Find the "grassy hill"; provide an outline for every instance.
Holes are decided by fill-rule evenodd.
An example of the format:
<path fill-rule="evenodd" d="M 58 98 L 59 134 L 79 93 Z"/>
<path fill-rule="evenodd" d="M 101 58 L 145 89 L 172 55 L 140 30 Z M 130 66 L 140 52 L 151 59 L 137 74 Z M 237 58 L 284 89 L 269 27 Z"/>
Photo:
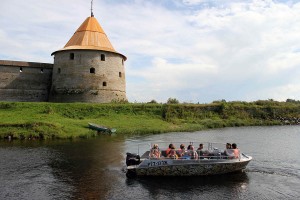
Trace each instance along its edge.
<path fill-rule="evenodd" d="M 54 138 L 74 138 L 83 137 L 85 138 L 97 136 L 97 132 L 88 129 L 87 123 L 90 122 L 118 129 L 117 134 L 151 134 L 176 131 L 193 131 L 214 128 L 241 126 L 266 125 L 297 124 L 300 118 L 300 104 L 297 102 L 255 101 L 250 103 L 244 102 L 217 102 L 209 104 L 125 104 L 102 104 L 80 103 L 51 103 L 41 102 L 37 103 L 11 102 L 0 102 L 0 138 L 5 138 L 9 136 L 22 139 L 35 138 L 45 139 Z"/>

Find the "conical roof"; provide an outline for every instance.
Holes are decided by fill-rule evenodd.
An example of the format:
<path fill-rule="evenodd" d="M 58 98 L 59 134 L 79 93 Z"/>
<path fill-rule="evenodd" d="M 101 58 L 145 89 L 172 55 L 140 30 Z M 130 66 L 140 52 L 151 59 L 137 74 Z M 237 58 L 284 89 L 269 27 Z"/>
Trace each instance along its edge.
<path fill-rule="evenodd" d="M 117 52 L 113 47 L 104 31 L 95 17 L 91 16 L 86 19 L 76 31 L 74 34 L 64 47 L 64 48 L 59 50 L 52 53 L 52 55 L 56 53 L 57 52 L 67 50 L 99 50 L 111 52 L 119 54 L 123 56 L 125 60 L 127 60 L 125 56 Z"/>

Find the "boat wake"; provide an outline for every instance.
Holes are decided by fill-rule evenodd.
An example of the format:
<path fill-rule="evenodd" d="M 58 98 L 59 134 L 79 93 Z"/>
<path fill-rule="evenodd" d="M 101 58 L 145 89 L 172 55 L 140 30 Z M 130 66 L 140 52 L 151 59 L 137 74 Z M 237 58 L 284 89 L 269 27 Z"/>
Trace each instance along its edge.
<path fill-rule="evenodd" d="M 292 177 L 300 179 L 300 175 L 298 170 L 298 173 L 297 171 L 293 172 L 289 170 L 282 169 L 280 170 L 272 168 L 258 169 L 251 169 L 247 168 L 246 170 L 245 168 L 245 172 L 250 173 L 258 173 L 263 174 L 274 175 L 286 177 Z"/>

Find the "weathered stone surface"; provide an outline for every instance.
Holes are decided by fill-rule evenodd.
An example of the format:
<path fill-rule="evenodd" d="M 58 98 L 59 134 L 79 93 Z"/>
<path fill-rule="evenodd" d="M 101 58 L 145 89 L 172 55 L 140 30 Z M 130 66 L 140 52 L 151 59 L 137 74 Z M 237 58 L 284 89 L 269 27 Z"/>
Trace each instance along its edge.
<path fill-rule="evenodd" d="M 102 103 L 116 101 L 123 101 L 127 100 L 126 95 L 126 87 L 124 61 L 124 57 L 117 53 L 103 51 L 87 50 L 72 50 L 68 51 L 63 51 L 55 53 L 54 64 L 24 62 L 0 60 L 0 101 L 41 101 L 64 102 L 95 102 Z M 74 59 L 70 59 L 70 53 L 74 53 Z M 101 60 L 101 55 L 104 56 L 106 60 Z M 49 93 L 51 87 L 51 92 Z"/>
<path fill-rule="evenodd" d="M 52 70 L 53 64 L 42 63 L 24 62 L 14 61 L 0 60 L 0 101 L 30 101 L 35 102 L 44 101 L 48 101 L 50 87 L 51 87 Z"/>
<path fill-rule="evenodd" d="M 52 83 L 51 91 L 49 100 L 55 102 L 98 102 L 102 103 L 114 101 L 122 101 L 127 100 L 126 94 L 125 70 L 123 57 L 119 54 L 105 51 L 87 50 L 72 50 L 68 51 L 61 51 L 55 53 Z M 105 57 L 105 60 L 101 60 L 101 55 Z M 73 54 L 74 58 L 70 55 Z"/>

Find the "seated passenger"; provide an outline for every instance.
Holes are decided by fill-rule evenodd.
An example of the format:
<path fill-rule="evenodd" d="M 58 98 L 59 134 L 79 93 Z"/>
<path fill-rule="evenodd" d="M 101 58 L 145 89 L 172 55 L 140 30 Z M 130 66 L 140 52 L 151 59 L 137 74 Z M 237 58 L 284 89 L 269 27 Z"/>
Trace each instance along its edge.
<path fill-rule="evenodd" d="M 168 155 L 169 154 L 171 149 L 175 149 L 175 147 L 172 143 L 168 145 L 170 146 L 169 147 L 166 151 L 166 155 Z"/>
<path fill-rule="evenodd" d="M 178 157 L 175 149 L 171 149 L 167 157 L 173 159 L 178 159 Z"/>
<path fill-rule="evenodd" d="M 150 157 L 153 158 L 160 158 L 161 154 L 161 153 L 159 149 L 157 144 L 154 144 L 151 150 L 150 151 Z"/>
<path fill-rule="evenodd" d="M 238 149 L 236 144 L 234 143 L 233 142 L 232 147 L 234 155 L 235 158 L 239 158 L 240 157 L 240 153 L 239 149 Z"/>
<path fill-rule="evenodd" d="M 194 146 L 190 144 L 187 149 L 188 149 L 188 153 L 190 157 L 190 159 L 198 159 L 198 153 L 194 150 Z"/>
<path fill-rule="evenodd" d="M 185 145 L 183 143 L 182 145 L 181 143 L 180 148 L 177 152 L 178 156 L 181 157 L 186 153 Z"/>
<path fill-rule="evenodd" d="M 232 148 L 230 143 L 226 143 L 226 149 L 231 149 Z"/>
<path fill-rule="evenodd" d="M 240 157 L 240 153 L 239 149 L 238 149 L 236 144 L 234 142 L 231 146 L 232 147 L 231 149 L 227 149 L 225 150 L 226 156 L 229 156 L 227 157 L 232 159 L 234 158 L 238 158 Z"/>
<path fill-rule="evenodd" d="M 203 144 L 201 143 L 200 142 L 199 146 L 200 147 L 196 150 L 199 151 L 203 150 Z"/>
<path fill-rule="evenodd" d="M 225 157 L 226 158 L 232 159 L 235 158 L 234 152 L 233 149 L 227 149 L 224 151 Z"/>
<path fill-rule="evenodd" d="M 224 155 L 226 159 L 226 156 L 229 156 L 228 153 L 232 151 L 228 151 L 226 150 L 231 149 L 231 144 L 230 143 L 226 143 L 226 147 L 223 153 L 222 152 L 223 157 Z M 230 153 L 230 154 L 231 154 L 232 153 Z"/>
<path fill-rule="evenodd" d="M 204 157 L 205 157 L 210 154 L 209 153 L 207 150 L 203 150 L 204 147 L 202 143 L 200 145 L 199 143 L 199 148 L 197 150 L 198 156 L 199 154 L 200 159 L 204 159 Z"/>

